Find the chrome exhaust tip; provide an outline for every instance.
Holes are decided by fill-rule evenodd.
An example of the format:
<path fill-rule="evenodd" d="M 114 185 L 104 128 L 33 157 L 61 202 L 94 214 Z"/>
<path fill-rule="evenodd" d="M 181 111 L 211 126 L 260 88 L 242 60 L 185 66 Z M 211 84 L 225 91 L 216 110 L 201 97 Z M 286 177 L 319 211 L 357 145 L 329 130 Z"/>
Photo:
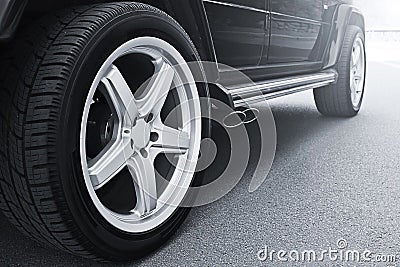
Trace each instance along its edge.
<path fill-rule="evenodd" d="M 258 109 L 254 108 L 246 108 L 248 109 L 236 110 L 230 113 L 224 117 L 223 122 L 224 126 L 228 128 L 234 128 L 238 127 L 242 125 L 250 124 L 258 119 L 259 111 Z"/>

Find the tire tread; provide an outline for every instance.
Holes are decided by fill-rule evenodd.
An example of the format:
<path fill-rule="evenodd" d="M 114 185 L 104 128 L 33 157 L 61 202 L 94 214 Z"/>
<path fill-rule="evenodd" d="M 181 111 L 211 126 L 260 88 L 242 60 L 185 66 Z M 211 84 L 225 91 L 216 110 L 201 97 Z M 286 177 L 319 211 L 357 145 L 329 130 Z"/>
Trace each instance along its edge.
<path fill-rule="evenodd" d="M 125 12 L 150 12 L 161 14 L 159 10 L 144 4 L 128 2 L 120 2 L 72 8 L 47 16 L 28 28 L 16 37 L 11 46 L 6 49 L 7 53 L 1 55 L 1 61 L 6 68 L 0 69 L 0 137 L 2 141 L 0 145 L 0 209 L 9 220 L 21 231 L 35 240 L 77 255 L 92 259 L 109 261 L 118 260 L 106 255 L 91 243 L 82 231 L 74 224 L 72 216 L 64 197 L 58 171 L 55 148 L 60 109 L 64 99 L 64 88 L 70 77 L 75 61 L 83 47 L 99 28 L 106 24 L 108 20 Z"/>
<path fill-rule="evenodd" d="M 345 117 L 354 117 L 359 111 L 354 109 L 350 99 L 349 84 L 348 86 L 349 74 L 349 69 L 351 53 L 355 36 L 360 33 L 362 33 L 361 29 L 357 26 L 349 25 L 346 32 L 340 57 L 338 62 L 335 68 L 338 72 L 338 79 L 336 84 L 332 84 L 321 88 L 314 89 L 314 97 L 317 108 L 321 114 L 328 116 Z"/>

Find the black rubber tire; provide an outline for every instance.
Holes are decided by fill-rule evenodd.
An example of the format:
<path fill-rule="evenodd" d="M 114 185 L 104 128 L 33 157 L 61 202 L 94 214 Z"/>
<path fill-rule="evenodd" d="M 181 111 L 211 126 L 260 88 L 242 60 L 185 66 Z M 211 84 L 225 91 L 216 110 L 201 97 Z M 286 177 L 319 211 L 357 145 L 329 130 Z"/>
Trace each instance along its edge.
<path fill-rule="evenodd" d="M 21 231 L 35 240 L 52 245 L 65 251 L 91 259 L 110 261 L 126 261 L 139 258 L 160 247 L 177 229 L 187 216 L 189 209 L 180 208 L 164 223 L 156 229 L 142 234 L 129 234 L 116 229 L 103 218 L 92 203 L 84 183 L 79 156 L 79 130 L 83 107 L 90 85 L 102 63 L 118 46 L 131 39 L 141 36 L 153 36 L 165 40 L 174 46 L 185 58 L 188 62 L 201 59 L 189 37 L 178 23 L 166 14 L 148 5 L 129 2 L 121 2 L 75 8 L 63 11 L 40 20 L 17 36 L 0 60 L 5 67 L 0 74 L 0 141 L 0 201 L 1 209 L 8 219 Z"/>
<path fill-rule="evenodd" d="M 314 97 L 317 108 L 320 113 L 326 116 L 345 117 L 354 117 L 359 113 L 362 103 L 364 91 L 361 100 L 358 106 L 354 107 L 351 100 L 350 77 L 350 69 L 352 49 L 355 39 L 359 36 L 363 41 L 365 49 L 365 37 L 363 31 L 357 26 L 349 25 L 346 32 L 341 53 L 340 58 L 335 68 L 338 73 L 338 79 L 337 83 L 329 85 L 325 87 L 314 89 Z M 364 81 L 364 87 L 365 85 L 365 79 Z"/>

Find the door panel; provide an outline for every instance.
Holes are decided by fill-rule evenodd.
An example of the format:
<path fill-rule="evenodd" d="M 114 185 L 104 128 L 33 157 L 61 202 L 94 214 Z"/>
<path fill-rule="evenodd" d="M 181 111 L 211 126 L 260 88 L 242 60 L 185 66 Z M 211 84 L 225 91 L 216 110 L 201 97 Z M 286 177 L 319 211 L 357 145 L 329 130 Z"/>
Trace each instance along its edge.
<path fill-rule="evenodd" d="M 223 0 L 219 1 L 205 0 L 204 2 L 216 51 L 217 59 L 221 63 L 235 67 L 250 67 L 257 66 L 260 61 L 265 42 L 266 16 L 266 0 Z"/>
<path fill-rule="evenodd" d="M 322 0 L 270 0 L 271 22 L 271 30 L 270 43 L 267 63 L 283 63 L 298 62 L 313 61 L 318 60 L 313 56 L 318 48 L 319 42 L 317 42 L 321 29 L 322 24 L 323 6 Z"/>

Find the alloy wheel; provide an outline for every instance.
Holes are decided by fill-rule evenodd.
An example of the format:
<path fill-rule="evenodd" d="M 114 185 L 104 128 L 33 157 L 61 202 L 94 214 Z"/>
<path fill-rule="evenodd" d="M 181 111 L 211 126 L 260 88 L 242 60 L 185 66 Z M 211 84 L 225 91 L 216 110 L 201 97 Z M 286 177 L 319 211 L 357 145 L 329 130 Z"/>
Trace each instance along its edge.
<path fill-rule="evenodd" d="M 201 143 L 201 112 L 199 96 L 190 68 L 180 53 L 166 41 L 152 37 L 140 37 L 127 42 L 115 50 L 99 70 L 89 91 L 83 113 L 80 136 L 80 151 L 83 174 L 91 199 L 99 212 L 114 227 L 130 233 L 143 233 L 159 226 L 169 218 L 183 201 L 193 180 Z"/>
<path fill-rule="evenodd" d="M 360 104 L 362 97 L 364 89 L 365 73 L 365 52 L 363 40 L 359 37 L 357 37 L 354 42 L 352 50 L 350 68 L 350 79 L 351 99 L 353 107 L 357 108 Z"/>

